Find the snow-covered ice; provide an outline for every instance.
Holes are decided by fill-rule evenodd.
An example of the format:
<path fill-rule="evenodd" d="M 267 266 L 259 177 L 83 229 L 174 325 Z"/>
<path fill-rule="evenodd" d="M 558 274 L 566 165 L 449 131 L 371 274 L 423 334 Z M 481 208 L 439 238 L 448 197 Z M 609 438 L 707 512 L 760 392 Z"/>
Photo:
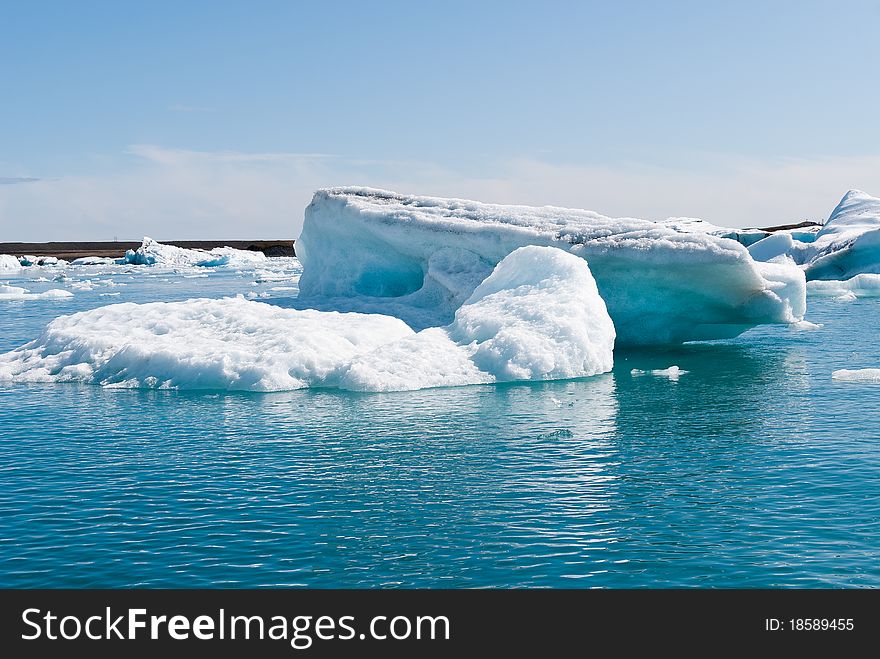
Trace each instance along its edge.
<path fill-rule="evenodd" d="M 793 323 L 803 318 L 806 304 L 804 274 L 791 263 L 762 264 L 753 260 L 744 245 L 705 233 L 680 231 L 658 223 L 629 218 L 613 219 L 593 212 L 552 207 L 503 206 L 456 199 L 406 196 L 367 188 L 335 188 L 318 191 L 306 211 L 304 228 L 296 247 L 304 268 L 300 283 L 300 303 L 330 308 L 395 314 L 418 328 L 445 324 L 498 262 L 518 247 L 529 245 L 555 246 L 587 260 L 617 331 L 618 343 L 651 344 L 731 337 L 761 323 Z"/>

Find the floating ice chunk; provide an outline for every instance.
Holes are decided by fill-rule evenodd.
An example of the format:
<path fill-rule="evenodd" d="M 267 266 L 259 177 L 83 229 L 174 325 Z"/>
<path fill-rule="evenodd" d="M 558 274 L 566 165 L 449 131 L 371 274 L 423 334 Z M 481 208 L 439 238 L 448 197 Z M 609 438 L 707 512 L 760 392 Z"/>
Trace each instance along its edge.
<path fill-rule="evenodd" d="M 815 296 L 842 297 L 851 294 L 856 297 L 863 297 L 880 296 L 880 274 L 859 274 L 850 279 L 841 281 L 829 280 L 814 280 L 807 283 L 808 295 Z"/>
<path fill-rule="evenodd" d="M 0 271 L 21 270 L 22 265 L 17 257 L 7 254 L 0 254 Z"/>
<path fill-rule="evenodd" d="M 797 322 L 790 325 L 790 328 L 796 331 L 812 331 L 822 329 L 824 325 L 820 323 L 814 323 L 806 320 L 802 320 Z"/>
<path fill-rule="evenodd" d="M 631 369 L 631 375 L 635 377 L 640 376 L 647 375 L 667 377 L 671 380 L 677 381 L 681 375 L 689 373 L 689 371 L 683 370 L 676 365 L 673 365 L 664 369 L 643 370 L 635 369 Z"/>
<path fill-rule="evenodd" d="M 121 387 L 173 388 L 269 391 L 317 386 L 357 354 L 413 333 L 402 321 L 390 317 L 289 310 L 237 297 L 216 300 L 204 299 L 165 303 L 117 304 L 58 318 L 49 324 L 38 339 L 0 357 L 0 378 L 27 381 L 73 381 Z"/>
<path fill-rule="evenodd" d="M 367 188 L 337 188 L 318 191 L 306 211 L 304 227 L 296 248 L 304 268 L 300 283 L 300 299 L 316 306 L 396 314 L 417 328 L 450 323 L 458 306 L 501 259 L 523 245 L 556 246 L 586 259 L 616 328 L 619 344 L 652 344 L 732 337 L 761 323 L 792 323 L 802 318 L 806 303 L 803 273 L 791 263 L 773 264 L 773 268 L 760 268 L 741 244 L 703 233 L 677 231 L 661 224 L 635 219 L 612 219 L 593 212 L 552 207 L 500 206 L 464 200 L 406 196 Z"/>
<path fill-rule="evenodd" d="M 498 380 L 537 380 L 582 377 L 610 371 L 613 364 L 612 354 L 615 340 L 615 329 L 589 268 L 583 260 L 556 248 L 531 246 L 518 249 L 502 260 L 489 277 L 482 282 L 455 314 L 449 333 L 460 344 L 475 347 L 472 359 L 483 370 L 490 373 Z"/>
<path fill-rule="evenodd" d="M 864 383 L 880 384 L 880 368 L 866 368 L 851 370 L 845 369 L 837 370 L 832 373 L 832 379 L 840 381 Z"/>
<path fill-rule="evenodd" d="M 118 265 L 123 264 L 127 262 L 125 258 L 117 259 L 106 257 L 88 256 L 90 257 L 83 257 L 75 259 L 69 264 L 75 266 Z"/>
<path fill-rule="evenodd" d="M 524 247 L 503 260 L 458 311 L 452 324 L 415 333 L 400 320 L 389 316 L 285 309 L 240 298 L 180 302 L 112 305 L 52 320 L 38 339 L 0 357 L 0 379 L 32 381 L 74 381 L 121 387 L 181 388 L 267 391 L 308 387 L 340 387 L 372 392 L 494 382 L 504 380 L 568 378 L 592 375 L 611 370 L 614 329 L 585 260 L 550 247 Z"/>
<path fill-rule="evenodd" d="M 758 261 L 769 261 L 778 256 L 788 254 L 793 250 L 794 242 L 791 235 L 787 233 L 774 233 L 754 243 L 747 248 L 752 258 Z"/>
<path fill-rule="evenodd" d="M 557 248 L 528 246 L 516 250 L 502 260 L 456 312 L 453 322 L 445 328 L 430 328 L 356 358 L 340 379 L 340 387 L 358 390 L 394 390 L 518 380 L 546 380 L 591 376 L 611 370 L 613 363 L 614 327 L 588 267 L 583 260 Z"/>
<path fill-rule="evenodd" d="M 4 285 L 0 285 L 0 300 L 13 301 L 19 301 L 39 299 L 53 299 L 73 297 L 73 293 L 69 291 L 60 289 L 52 289 L 38 293 L 32 293 L 26 288 Z"/>
<path fill-rule="evenodd" d="M 152 265 L 213 267 L 231 265 L 237 267 L 252 266 L 266 262 L 267 258 L 262 252 L 236 249 L 228 247 L 215 248 L 209 251 L 198 249 L 189 249 L 160 243 L 148 237 L 144 237 L 141 247 L 136 250 L 128 250 L 125 255 L 125 262 L 137 265 Z"/>
<path fill-rule="evenodd" d="M 880 273 L 880 199 L 857 190 L 850 190 L 842 199 L 824 226 L 816 235 L 815 241 L 808 246 L 805 268 L 808 280 L 844 280 L 863 273 Z"/>

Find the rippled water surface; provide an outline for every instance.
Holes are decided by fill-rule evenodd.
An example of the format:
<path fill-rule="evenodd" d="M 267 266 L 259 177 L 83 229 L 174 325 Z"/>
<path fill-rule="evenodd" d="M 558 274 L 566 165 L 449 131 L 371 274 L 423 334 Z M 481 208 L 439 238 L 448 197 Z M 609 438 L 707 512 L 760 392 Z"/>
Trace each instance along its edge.
<path fill-rule="evenodd" d="M 614 373 L 579 381 L 466 387 L 391 394 L 363 394 L 315 390 L 267 394 L 231 394 L 103 389 L 97 386 L 0 384 L 0 587 L 156 586 L 473 587 L 880 586 L 880 385 L 832 382 L 833 369 L 880 366 L 877 323 L 880 301 L 811 299 L 808 318 L 825 326 L 813 331 L 758 327 L 733 342 L 680 346 L 669 351 L 617 352 Z M 93 268 L 62 282 L 33 282 L 38 275 L 0 276 L 0 281 L 36 291 L 58 286 L 73 289 L 75 297 L 59 300 L 0 301 L 0 349 L 8 350 L 34 338 L 54 316 L 119 301 L 140 301 L 250 293 L 286 305 L 296 278 L 264 280 L 254 273 L 208 272 L 208 277 L 140 269 Z M 630 373 L 674 365 L 688 371 L 678 379 Z M 92 280 L 91 291 L 75 287 L 85 277 Z"/>

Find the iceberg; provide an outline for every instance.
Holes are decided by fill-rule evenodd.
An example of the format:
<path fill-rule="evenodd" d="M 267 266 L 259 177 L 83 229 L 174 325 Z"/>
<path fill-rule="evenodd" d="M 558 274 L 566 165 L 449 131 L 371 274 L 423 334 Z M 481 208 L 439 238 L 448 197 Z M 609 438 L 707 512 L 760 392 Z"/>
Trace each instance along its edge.
<path fill-rule="evenodd" d="M 847 280 L 861 274 L 880 274 L 880 199 L 858 190 L 850 190 L 844 195 L 823 226 L 808 230 L 792 230 L 773 233 L 751 245 L 749 250 L 753 258 L 759 261 L 778 261 L 783 257 L 789 257 L 804 270 L 808 281 L 827 280 L 836 281 Z"/>
<path fill-rule="evenodd" d="M 452 323 L 443 328 L 429 328 L 357 358 L 341 375 L 340 386 L 346 389 L 380 391 L 523 380 L 565 379 L 590 376 L 610 371 L 613 365 L 615 329 L 589 268 L 583 259 L 553 247 L 526 246 L 518 249 L 502 260 L 455 313 Z"/>
<path fill-rule="evenodd" d="M 11 255 L 7 254 L 0 254 L 0 271 L 5 271 L 20 270 L 22 267 L 22 265 L 17 258 Z"/>
<path fill-rule="evenodd" d="M 757 263 L 742 244 L 707 233 L 677 230 L 663 224 L 628 218 L 611 218 L 589 211 L 552 207 L 504 206 L 457 199 L 411 196 L 368 188 L 331 188 L 318 191 L 306 210 L 303 232 L 295 245 L 304 269 L 300 281 L 300 301 L 327 309 L 379 312 L 396 315 L 418 329 L 451 323 L 456 311 L 501 260 L 518 248 L 529 245 L 554 246 L 586 260 L 615 327 L 619 344 L 657 344 L 731 337 L 762 323 L 795 323 L 803 318 L 806 306 L 804 273 L 791 263 Z"/>
<path fill-rule="evenodd" d="M 807 282 L 808 295 L 815 296 L 841 297 L 846 296 L 848 300 L 862 297 L 869 297 L 880 296 L 880 274 L 859 274 L 847 280 L 814 280 Z"/>
<path fill-rule="evenodd" d="M 808 280 L 845 280 L 859 274 L 880 273 L 880 199 L 858 190 L 851 190 L 846 193 L 806 251 L 805 269 Z"/>
<path fill-rule="evenodd" d="M 136 265 L 160 265 L 176 267 L 196 266 L 201 267 L 213 267 L 229 265 L 234 266 L 249 266 L 266 262 L 267 258 L 262 252 L 235 249 L 230 247 L 215 248 L 211 250 L 189 249 L 160 243 L 149 237 L 144 237 L 141 246 L 136 250 L 126 250 L 124 262 Z"/>
<path fill-rule="evenodd" d="M 783 232 L 771 234 L 751 244 L 748 248 L 750 255 L 757 261 L 769 261 L 778 257 L 790 255 L 793 251 L 795 242 L 790 233 Z"/>
<path fill-rule="evenodd" d="M 0 380 L 81 382 L 112 387 L 128 387 L 272 391 L 310 387 L 335 387 L 365 391 L 386 391 L 504 381 L 586 377 L 611 370 L 615 330 L 585 260 L 555 248 L 529 246 L 515 251 L 500 263 L 463 304 L 450 325 L 415 332 L 400 319 L 384 315 L 289 309 L 247 300 L 243 297 L 112 305 L 57 318 L 48 325 L 37 340 L 0 356 Z"/>

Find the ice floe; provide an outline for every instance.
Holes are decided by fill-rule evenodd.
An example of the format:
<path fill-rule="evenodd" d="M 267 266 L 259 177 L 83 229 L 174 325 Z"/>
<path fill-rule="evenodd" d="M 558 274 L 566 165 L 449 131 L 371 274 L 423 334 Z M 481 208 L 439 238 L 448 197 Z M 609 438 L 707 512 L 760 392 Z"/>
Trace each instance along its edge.
<path fill-rule="evenodd" d="M 37 293 L 31 292 L 27 289 L 20 287 L 5 285 L 0 285 L 0 300 L 7 301 L 16 301 L 46 299 L 55 299 L 72 297 L 74 294 L 69 291 L 61 289 L 52 289 Z"/>

